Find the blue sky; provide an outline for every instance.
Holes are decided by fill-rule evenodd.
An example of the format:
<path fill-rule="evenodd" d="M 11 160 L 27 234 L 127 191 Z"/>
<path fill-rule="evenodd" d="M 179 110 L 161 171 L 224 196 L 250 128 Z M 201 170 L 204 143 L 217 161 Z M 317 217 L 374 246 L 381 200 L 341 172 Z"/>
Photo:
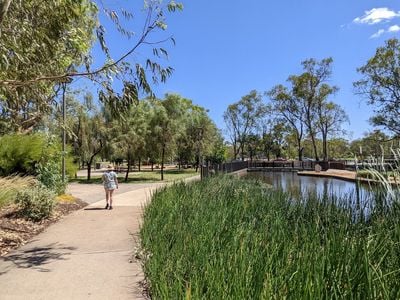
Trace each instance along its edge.
<path fill-rule="evenodd" d="M 220 128 L 224 127 L 222 116 L 228 105 L 237 101 L 252 90 L 263 92 L 271 89 L 274 85 L 285 82 L 289 75 L 301 73 L 301 61 L 310 58 L 320 59 L 330 57 L 334 60 L 331 84 L 339 86 L 340 90 L 331 100 L 341 105 L 349 115 L 352 124 L 344 126 L 349 133 L 348 139 L 356 139 L 372 129 L 368 122 L 372 109 L 358 96 L 354 94 L 352 83 L 361 77 L 355 70 L 364 64 L 374 55 L 376 48 L 383 45 L 386 39 L 400 36 L 400 1 L 344 0 L 327 1 L 305 0 L 287 0 L 273 1 L 247 0 L 191 1 L 182 1 L 185 7 L 182 12 L 167 16 L 168 27 L 167 34 L 172 34 L 176 41 L 176 46 L 168 47 L 169 59 L 167 63 L 175 69 L 173 76 L 166 83 L 154 87 L 158 97 L 162 97 L 164 93 L 177 93 L 208 109 L 210 116 Z M 114 41 L 114 47 L 123 52 L 126 42 Z M 113 1 L 115 6 L 124 5 L 124 1 Z M 147 56 L 146 49 L 141 49 L 139 55 Z"/>

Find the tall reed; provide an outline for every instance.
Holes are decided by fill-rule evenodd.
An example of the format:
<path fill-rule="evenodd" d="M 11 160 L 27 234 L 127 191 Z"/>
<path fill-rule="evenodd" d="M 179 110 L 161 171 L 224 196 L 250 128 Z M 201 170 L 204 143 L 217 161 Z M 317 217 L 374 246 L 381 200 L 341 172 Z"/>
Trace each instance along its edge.
<path fill-rule="evenodd" d="M 327 198 L 322 200 L 313 195 L 302 201 L 294 201 L 286 194 L 273 190 L 258 182 L 224 177 L 214 177 L 200 182 L 175 184 L 155 193 L 151 203 L 146 207 L 140 234 L 144 256 L 144 271 L 149 283 L 151 298 L 156 299 L 341 299 L 400 299 L 400 208 L 395 206 L 385 214 L 371 214 L 367 221 L 353 218 L 355 206 L 335 205 L 344 201 L 331 201 Z"/>

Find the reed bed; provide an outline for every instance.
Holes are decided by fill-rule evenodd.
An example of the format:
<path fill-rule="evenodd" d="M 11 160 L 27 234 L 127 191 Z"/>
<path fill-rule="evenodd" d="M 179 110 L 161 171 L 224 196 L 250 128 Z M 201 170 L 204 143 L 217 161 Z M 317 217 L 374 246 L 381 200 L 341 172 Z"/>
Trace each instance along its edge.
<path fill-rule="evenodd" d="M 294 201 L 289 195 L 272 189 L 259 182 L 228 177 L 214 177 L 200 182 L 175 184 L 155 193 L 151 202 L 144 210 L 144 220 L 140 231 L 145 274 L 148 281 L 150 296 L 154 299 L 366 299 L 400 299 L 400 209 L 397 203 L 382 211 L 375 210 L 366 218 L 353 218 L 356 213 L 354 206 L 337 206 L 338 200 L 320 199 L 312 195 L 302 201 Z"/>
<path fill-rule="evenodd" d="M 14 202 L 17 192 L 29 188 L 37 184 L 37 180 L 31 176 L 23 176 L 12 175 L 14 176 L 0 177 L 0 208 L 13 202 Z"/>

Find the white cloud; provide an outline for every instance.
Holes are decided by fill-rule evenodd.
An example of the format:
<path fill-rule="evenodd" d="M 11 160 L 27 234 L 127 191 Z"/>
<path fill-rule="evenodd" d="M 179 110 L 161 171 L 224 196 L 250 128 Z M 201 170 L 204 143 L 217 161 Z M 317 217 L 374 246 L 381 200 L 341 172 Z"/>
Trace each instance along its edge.
<path fill-rule="evenodd" d="M 400 17 L 400 11 L 397 12 L 384 7 L 381 8 L 374 8 L 368 11 L 365 11 L 365 13 L 363 16 L 355 18 L 353 21 L 354 23 L 363 24 L 377 24 L 383 21 L 387 21 L 397 17 Z"/>
<path fill-rule="evenodd" d="M 375 34 L 374 32 L 373 36 L 372 34 L 370 38 L 377 38 L 381 36 L 381 35 L 385 33 L 385 30 L 383 29 L 378 30 Z"/>
<path fill-rule="evenodd" d="M 398 25 L 392 25 L 394 26 L 390 26 L 388 30 L 388 32 L 396 32 L 400 31 L 400 26 Z"/>

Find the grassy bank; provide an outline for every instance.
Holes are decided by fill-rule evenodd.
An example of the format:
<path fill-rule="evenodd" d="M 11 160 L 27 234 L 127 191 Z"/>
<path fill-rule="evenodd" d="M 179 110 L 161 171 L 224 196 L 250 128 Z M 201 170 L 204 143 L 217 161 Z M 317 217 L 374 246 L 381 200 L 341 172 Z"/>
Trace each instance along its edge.
<path fill-rule="evenodd" d="M 261 183 L 230 178 L 212 178 L 204 181 L 187 184 L 176 184 L 156 193 L 151 203 L 145 210 L 141 236 L 145 262 L 145 273 L 149 281 L 150 292 L 153 299 L 303 299 L 340 298 L 363 299 L 398 299 L 400 295 L 400 209 L 396 206 L 384 214 L 377 211 L 366 221 L 354 222 L 354 211 L 349 208 L 341 208 L 311 196 L 307 201 L 297 202 L 290 201 L 286 195 L 268 188 Z"/>

